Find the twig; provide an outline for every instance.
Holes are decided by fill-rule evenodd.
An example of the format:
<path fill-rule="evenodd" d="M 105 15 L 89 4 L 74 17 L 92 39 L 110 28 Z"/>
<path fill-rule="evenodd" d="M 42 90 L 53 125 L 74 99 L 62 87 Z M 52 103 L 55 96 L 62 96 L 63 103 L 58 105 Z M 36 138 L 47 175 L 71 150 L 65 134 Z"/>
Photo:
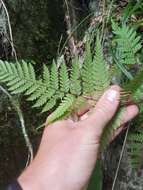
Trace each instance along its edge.
<path fill-rule="evenodd" d="M 12 50 L 12 57 L 13 55 L 15 59 L 17 62 L 17 57 L 16 50 L 15 50 L 13 38 L 11 25 L 10 20 L 9 14 L 6 6 L 3 0 L 0 0 L 3 7 L 5 11 L 7 17 L 8 27 L 9 29 L 10 43 Z"/>
<path fill-rule="evenodd" d="M 64 0 L 65 2 L 67 13 L 65 16 L 65 18 L 67 26 L 67 35 L 70 36 L 69 41 L 68 39 L 69 43 L 70 50 L 73 56 L 74 55 L 75 55 L 77 51 L 76 44 L 75 46 L 75 41 L 74 37 L 72 33 L 72 27 L 71 18 L 70 14 L 69 5 L 67 1 L 68 0 Z"/>
<path fill-rule="evenodd" d="M 114 0 L 112 0 L 109 6 L 109 9 L 107 15 L 106 21 L 104 21 L 104 25 L 105 31 L 102 36 L 102 43 L 104 44 L 105 39 L 106 35 L 107 30 L 106 32 L 107 29 L 106 28 L 110 18 L 113 5 Z M 104 1 L 105 1 L 106 0 L 104 0 Z"/>
<path fill-rule="evenodd" d="M 57 55 L 59 55 L 60 51 L 61 44 L 63 39 L 63 35 L 61 35 L 60 39 L 58 44 Z"/>
<path fill-rule="evenodd" d="M 105 16 L 106 12 L 105 14 L 106 10 L 106 0 L 103 0 L 103 9 L 102 13 L 103 11 L 102 15 L 103 19 L 101 33 L 101 39 L 103 39 L 104 35 L 104 31 L 106 23 L 105 18 Z"/>
<path fill-rule="evenodd" d="M 111 13 L 114 1 L 115 0 L 112 0 L 109 6 L 109 10 L 107 16 L 107 24 L 110 18 Z"/>
<path fill-rule="evenodd" d="M 112 188 L 111 190 L 115 190 L 115 187 L 118 175 L 119 171 L 119 170 L 123 156 L 126 144 L 127 138 L 129 131 L 130 127 L 130 123 L 127 124 L 127 129 L 124 140 L 121 152 L 118 164 L 115 175 L 113 183 Z"/>
<path fill-rule="evenodd" d="M 28 136 L 25 125 L 23 114 L 18 104 L 6 90 L 1 86 L 0 85 L 0 89 L 3 93 L 7 95 L 16 111 L 18 115 L 21 125 L 22 133 L 24 137 L 25 143 L 28 149 L 28 159 L 26 164 L 26 168 L 27 166 L 33 159 L 33 150 L 32 145 Z"/>

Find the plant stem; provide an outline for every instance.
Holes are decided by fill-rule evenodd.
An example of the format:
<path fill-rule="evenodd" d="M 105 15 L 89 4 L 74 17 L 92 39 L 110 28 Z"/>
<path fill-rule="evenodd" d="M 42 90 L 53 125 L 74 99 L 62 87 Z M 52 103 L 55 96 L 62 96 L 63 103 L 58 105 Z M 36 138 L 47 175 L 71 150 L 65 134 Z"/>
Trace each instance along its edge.
<path fill-rule="evenodd" d="M 121 152 L 118 164 L 115 175 L 113 183 L 112 188 L 111 190 L 115 190 L 115 187 L 118 175 L 120 167 L 124 152 L 125 148 L 128 135 L 130 127 L 130 123 L 128 123 L 127 126 L 127 128 L 124 140 Z"/>
<path fill-rule="evenodd" d="M 29 138 L 26 130 L 25 123 L 22 111 L 19 106 L 18 104 L 8 92 L 1 86 L 0 85 L 0 90 L 5 94 L 7 95 L 16 111 L 18 115 L 21 125 L 22 133 L 24 137 L 25 143 L 28 149 L 29 154 L 28 155 L 28 159 L 26 165 L 27 167 L 28 165 L 28 164 L 32 162 L 33 158 L 33 150 L 32 145 Z"/>

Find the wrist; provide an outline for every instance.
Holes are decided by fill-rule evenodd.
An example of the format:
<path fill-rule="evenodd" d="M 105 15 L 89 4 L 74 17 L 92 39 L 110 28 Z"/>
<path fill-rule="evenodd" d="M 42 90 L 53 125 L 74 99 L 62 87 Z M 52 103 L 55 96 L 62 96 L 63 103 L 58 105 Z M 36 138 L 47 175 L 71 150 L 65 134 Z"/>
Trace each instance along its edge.
<path fill-rule="evenodd" d="M 35 173 L 32 171 L 31 173 L 31 168 L 27 168 L 19 177 L 17 180 L 20 185 L 21 186 L 23 190 L 40 190 L 40 189 L 44 190 L 44 189 L 40 187 L 40 183 L 36 177 Z"/>
<path fill-rule="evenodd" d="M 57 175 L 52 176 L 54 175 L 48 176 L 47 174 L 45 179 L 45 175 L 41 174 L 43 173 L 39 174 L 38 169 L 35 171 L 34 172 L 34 167 L 30 167 L 26 169 L 20 176 L 17 181 L 18 181 L 18 182 L 22 188 L 22 190 L 48 190 L 46 189 L 55 190 L 60 190 L 67 189 L 66 187 L 65 189 L 65 184 L 61 181 L 62 180 L 58 181 L 58 177 L 54 177 Z M 43 175 L 43 177 L 41 176 Z M 49 172 L 50 174 L 50 171 Z"/>

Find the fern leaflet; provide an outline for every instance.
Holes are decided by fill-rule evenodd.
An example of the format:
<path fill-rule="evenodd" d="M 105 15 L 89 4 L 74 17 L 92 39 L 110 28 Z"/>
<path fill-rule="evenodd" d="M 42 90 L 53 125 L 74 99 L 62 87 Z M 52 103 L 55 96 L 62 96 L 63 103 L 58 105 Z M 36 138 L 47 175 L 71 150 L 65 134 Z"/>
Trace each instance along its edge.
<path fill-rule="evenodd" d="M 107 70 L 107 65 L 104 59 L 103 55 L 103 51 L 100 39 L 99 40 L 99 35 L 97 35 L 96 44 L 96 53 L 94 59 L 93 69 L 92 74 L 93 79 L 92 79 L 94 83 L 94 91 L 95 93 L 99 92 L 101 95 L 110 85 L 110 74 L 108 68 Z"/>
<path fill-rule="evenodd" d="M 59 107 L 47 118 L 47 122 L 46 123 L 47 125 L 57 120 L 63 116 L 66 112 L 72 111 L 72 107 L 75 101 L 75 97 L 72 95 L 67 95 L 62 101 Z"/>

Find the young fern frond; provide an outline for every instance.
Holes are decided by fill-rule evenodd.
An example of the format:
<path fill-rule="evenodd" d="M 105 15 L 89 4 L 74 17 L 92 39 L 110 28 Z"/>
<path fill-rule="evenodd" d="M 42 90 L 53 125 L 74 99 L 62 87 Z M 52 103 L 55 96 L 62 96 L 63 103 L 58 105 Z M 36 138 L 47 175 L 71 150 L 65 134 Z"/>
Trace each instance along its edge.
<path fill-rule="evenodd" d="M 118 27 L 114 22 L 114 21 L 111 22 L 113 23 L 112 26 L 113 32 L 116 36 L 115 43 L 116 41 L 117 47 L 117 51 L 116 53 L 117 61 L 124 65 L 133 65 L 137 63 L 136 56 L 137 52 L 141 49 L 141 37 L 137 35 L 136 30 L 135 32 L 133 28 L 129 28 L 128 26 L 124 25 L 122 27 Z"/>

